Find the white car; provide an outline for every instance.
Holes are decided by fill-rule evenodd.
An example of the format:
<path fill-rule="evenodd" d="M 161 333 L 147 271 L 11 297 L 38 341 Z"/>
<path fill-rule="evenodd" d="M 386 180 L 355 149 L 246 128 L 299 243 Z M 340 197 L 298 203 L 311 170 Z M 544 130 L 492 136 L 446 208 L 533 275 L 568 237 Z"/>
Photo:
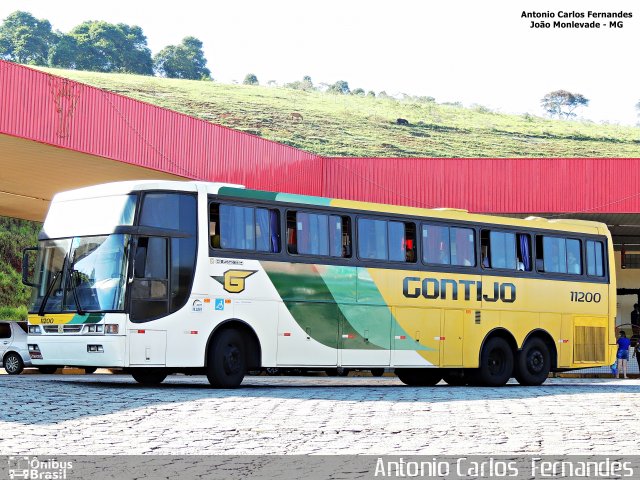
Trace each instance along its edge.
<path fill-rule="evenodd" d="M 7 373 L 11 375 L 16 375 L 21 373 L 25 366 L 31 366 L 31 362 L 27 345 L 27 322 L 22 322 L 8 321 L 0 320 L 0 357 L 2 360 L 2 364 Z"/>

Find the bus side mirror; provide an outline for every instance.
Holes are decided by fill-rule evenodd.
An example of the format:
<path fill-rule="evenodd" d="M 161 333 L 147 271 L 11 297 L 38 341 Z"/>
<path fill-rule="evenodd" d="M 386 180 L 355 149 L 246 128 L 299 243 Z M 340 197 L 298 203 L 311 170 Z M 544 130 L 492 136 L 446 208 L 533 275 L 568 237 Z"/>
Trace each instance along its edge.
<path fill-rule="evenodd" d="M 22 270 L 22 284 L 32 287 L 37 287 L 38 285 L 32 281 L 32 278 L 30 278 L 30 273 L 33 274 L 33 273 L 30 269 L 30 252 L 38 252 L 38 247 L 30 247 L 23 249 Z"/>

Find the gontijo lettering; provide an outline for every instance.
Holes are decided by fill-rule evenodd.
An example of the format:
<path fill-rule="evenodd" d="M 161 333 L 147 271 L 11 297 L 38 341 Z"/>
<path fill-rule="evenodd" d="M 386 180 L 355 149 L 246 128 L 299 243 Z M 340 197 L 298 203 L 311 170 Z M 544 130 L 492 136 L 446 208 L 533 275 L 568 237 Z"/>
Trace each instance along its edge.
<path fill-rule="evenodd" d="M 484 288 L 488 293 L 483 293 L 483 281 L 446 279 L 441 279 L 430 277 L 425 278 L 413 277 L 405 277 L 403 280 L 403 295 L 408 298 L 417 298 L 422 295 L 425 299 L 445 299 L 458 300 L 459 296 L 459 290 L 464 293 L 464 300 L 469 301 L 473 290 L 477 301 L 495 302 L 500 301 L 507 303 L 514 303 L 516 299 L 516 286 L 512 283 L 507 282 L 505 283 L 495 282 L 488 288 Z"/>

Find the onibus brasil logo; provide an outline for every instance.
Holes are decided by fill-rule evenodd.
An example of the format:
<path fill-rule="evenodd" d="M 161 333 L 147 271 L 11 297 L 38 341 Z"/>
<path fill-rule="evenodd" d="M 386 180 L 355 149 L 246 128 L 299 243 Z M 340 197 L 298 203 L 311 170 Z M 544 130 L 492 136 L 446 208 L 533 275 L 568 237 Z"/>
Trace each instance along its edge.
<path fill-rule="evenodd" d="M 23 456 L 9 456 L 8 461 L 9 479 L 14 480 L 64 480 L 68 478 L 70 473 L 73 468 L 73 461 L 62 461 L 50 458 L 42 459 L 37 457 Z"/>

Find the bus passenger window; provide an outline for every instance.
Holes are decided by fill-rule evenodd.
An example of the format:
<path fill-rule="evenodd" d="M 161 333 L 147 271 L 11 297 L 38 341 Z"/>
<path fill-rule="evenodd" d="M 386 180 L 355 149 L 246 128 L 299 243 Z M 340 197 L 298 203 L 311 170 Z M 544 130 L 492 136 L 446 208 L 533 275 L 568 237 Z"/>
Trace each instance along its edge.
<path fill-rule="evenodd" d="M 484 268 L 491 268 L 517 270 L 516 249 L 516 237 L 515 233 L 483 230 L 481 233 L 481 241 L 483 260 L 482 264 Z"/>
<path fill-rule="evenodd" d="M 450 265 L 450 250 L 449 227 L 438 226 L 434 225 L 426 225 L 422 224 L 422 239 L 423 261 L 426 263 L 444 265 Z"/>
<path fill-rule="evenodd" d="M 362 218 L 358 222 L 358 242 L 359 256 L 364 259 L 379 260 L 386 260 L 398 262 L 415 262 L 416 257 L 415 224 L 408 222 L 401 222 Z"/>
<path fill-rule="evenodd" d="M 572 274 L 578 275 L 582 274 L 581 249 L 580 241 L 575 239 L 566 239 L 567 261 L 567 273 Z"/>
<path fill-rule="evenodd" d="M 604 265 L 603 261 L 604 255 L 604 247 L 602 242 L 596 241 L 587 241 L 586 244 L 587 271 L 587 275 L 603 277 L 604 275 Z"/>
<path fill-rule="evenodd" d="M 536 256 L 537 254 L 536 264 L 539 270 L 551 273 L 557 273 L 577 275 L 582 274 L 582 267 L 581 248 L 580 241 L 576 239 L 569 239 L 560 237 L 540 236 L 536 236 Z M 539 268 L 540 261 L 544 269 Z"/>
<path fill-rule="evenodd" d="M 451 227 L 450 231 L 451 243 L 451 264 L 458 266 L 476 266 L 475 255 L 475 245 L 474 230 L 467 228 Z"/>
<path fill-rule="evenodd" d="M 211 203 L 210 208 L 210 239 L 212 248 L 246 250 L 254 250 L 260 252 L 278 253 L 280 249 L 280 223 L 278 210 L 272 209 L 237 206 Z"/>
<path fill-rule="evenodd" d="M 349 257 L 351 253 L 351 238 L 349 218 L 335 215 L 290 211 L 287 215 L 287 226 L 288 248 L 289 253 L 306 255 L 340 257 Z"/>
<path fill-rule="evenodd" d="M 422 224 L 422 233 L 423 261 L 429 264 L 464 266 L 475 266 L 475 247 L 474 230 L 466 228 L 452 227 Z"/>

